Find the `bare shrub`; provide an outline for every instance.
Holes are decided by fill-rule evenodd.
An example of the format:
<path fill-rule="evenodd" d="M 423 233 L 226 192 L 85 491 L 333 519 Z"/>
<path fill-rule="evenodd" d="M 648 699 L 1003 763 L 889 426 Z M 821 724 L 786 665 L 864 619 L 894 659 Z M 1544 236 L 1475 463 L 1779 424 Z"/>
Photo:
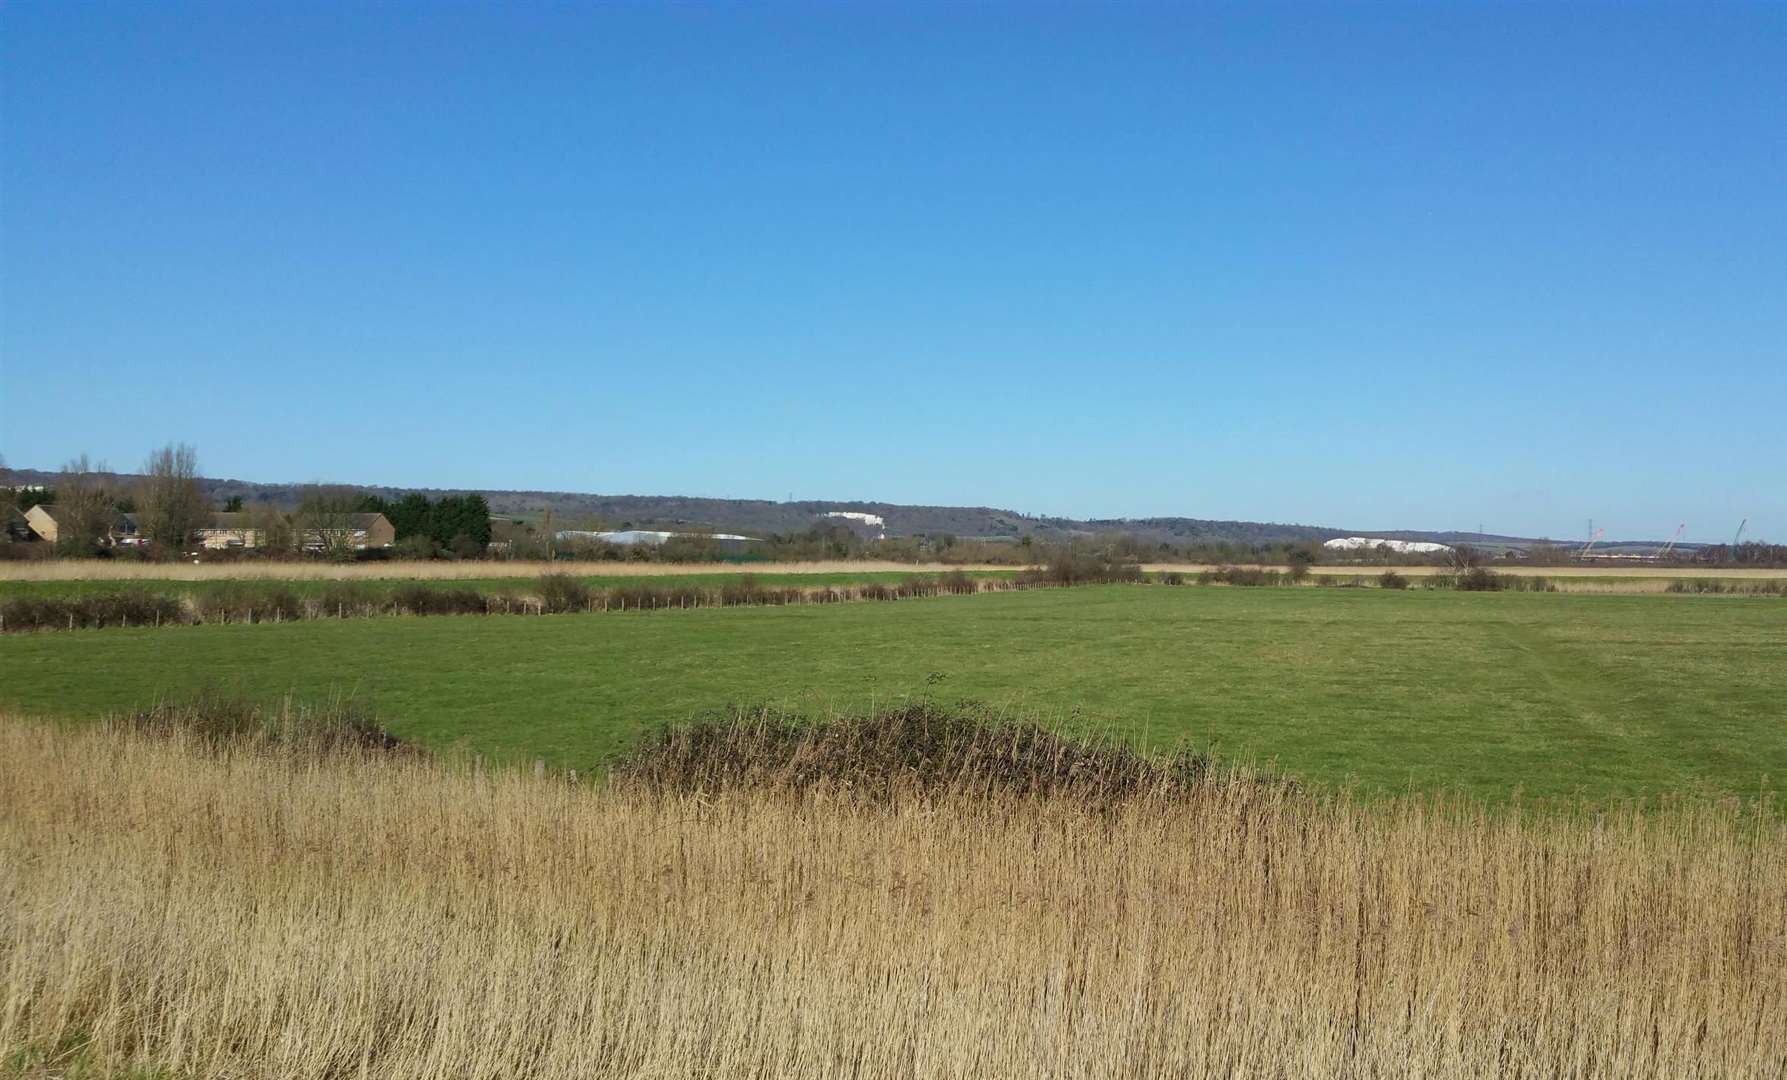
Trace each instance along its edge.
<path fill-rule="evenodd" d="M 467 589 L 437 588 L 418 584 L 399 588 L 392 593 L 391 601 L 394 608 L 401 613 L 416 615 L 440 615 L 485 614 L 489 612 L 489 602 L 485 595 L 475 590 Z"/>
<path fill-rule="evenodd" d="M 814 720 L 773 709 L 743 710 L 662 730 L 614 767 L 615 780 L 657 792 L 710 793 L 733 788 L 802 792 L 817 788 L 854 799 L 886 800 L 917 793 L 931 798 L 951 793 L 1069 799 L 1098 806 L 1141 796 L 1185 797 L 1209 777 L 1212 763 L 1206 755 L 1186 751 L 1160 758 L 1148 758 L 1109 739 L 1069 737 L 1028 722 L 1006 722 L 983 708 L 965 705 L 949 708 L 920 703 L 872 712 Z"/>
<path fill-rule="evenodd" d="M 330 582 L 322 586 L 313 609 L 318 616 L 340 618 L 373 615 L 385 606 L 385 600 L 363 583 L 351 582 Z"/>
<path fill-rule="evenodd" d="M 1291 573 L 1255 567 L 1225 566 L 1199 573 L 1198 584 L 1217 584 L 1246 587 L 1277 586 L 1293 584 L 1296 580 Z"/>
<path fill-rule="evenodd" d="M 1483 566 L 1474 566 L 1458 574 L 1453 581 L 1453 587 L 1459 591 L 1500 591 L 1507 587 L 1507 579 Z"/>
<path fill-rule="evenodd" d="M 538 583 L 543 609 L 549 613 L 561 613 L 586 610 L 590 607 L 591 591 L 582 581 L 571 575 L 562 573 L 550 573 L 540 576 Z"/>
<path fill-rule="evenodd" d="M 213 751 L 233 747 L 278 745 L 322 753 L 355 750 L 419 752 L 387 731 L 367 708 L 352 699 L 335 699 L 316 706 L 287 699 L 275 707 L 215 692 L 205 692 L 186 699 L 163 702 L 108 718 L 108 726 L 119 730 L 163 736 L 189 737 Z"/>
<path fill-rule="evenodd" d="M 740 580 L 722 584 L 719 591 L 719 602 L 725 606 L 738 606 L 765 603 L 769 598 L 766 590 L 754 575 L 744 575 Z"/>
<path fill-rule="evenodd" d="M 1135 583 L 1144 580 L 1139 564 L 1117 560 L 1111 556 L 1061 552 L 1051 557 L 1042 568 L 1021 573 L 1016 580 L 1025 584 L 1048 584 L 1064 586 L 1106 583 Z"/>
<path fill-rule="evenodd" d="M 978 591 L 977 580 L 960 569 L 948 571 L 939 578 L 939 589 L 944 593 L 954 595 L 963 595 L 972 594 Z"/>
<path fill-rule="evenodd" d="M 200 622 L 220 623 L 227 622 L 250 623 L 303 619 L 308 613 L 302 599 L 290 588 L 233 583 L 198 591 L 192 598 L 194 614 Z"/>

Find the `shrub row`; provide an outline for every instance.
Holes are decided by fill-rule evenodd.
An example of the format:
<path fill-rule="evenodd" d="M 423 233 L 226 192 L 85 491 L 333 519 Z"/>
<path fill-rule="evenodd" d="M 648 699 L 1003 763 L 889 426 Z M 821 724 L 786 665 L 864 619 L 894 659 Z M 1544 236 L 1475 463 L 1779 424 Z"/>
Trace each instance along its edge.
<path fill-rule="evenodd" d="M 1309 576 L 1306 568 L 1299 567 L 1289 571 L 1282 571 L 1252 567 L 1227 566 L 1200 572 L 1195 581 L 1200 585 L 1217 584 L 1248 587 L 1292 585 L 1300 583 Z"/>
<path fill-rule="evenodd" d="M 0 602 L 0 629 L 11 631 L 129 626 L 154 626 L 187 621 L 187 611 L 180 598 L 134 589 L 111 593 L 88 594 L 64 599 L 16 597 Z"/>
<path fill-rule="evenodd" d="M 1673 580 L 1665 590 L 1670 593 L 1753 595 L 1787 596 L 1787 581 L 1779 580 L 1745 581 L 1727 581 L 1710 578 Z"/>
<path fill-rule="evenodd" d="M 1149 581 L 1135 565 L 1062 559 L 1048 567 L 1011 578 L 980 578 L 958 570 L 935 577 L 913 575 L 896 582 L 852 583 L 819 588 L 765 585 L 749 577 L 717 586 L 633 584 L 598 592 L 570 574 L 547 574 L 538 581 L 537 596 L 410 584 L 386 592 L 360 583 L 331 583 L 309 599 L 284 586 L 228 585 L 195 593 L 190 599 L 136 589 L 63 598 L 13 597 L 0 602 L 0 632 L 199 623 L 251 623 L 385 615 L 546 614 L 598 611 L 876 601 L 1052 586 Z M 1168 585 L 1290 586 L 1310 578 L 1302 566 L 1286 570 L 1227 566 L 1201 572 L 1193 579 L 1174 571 L 1153 580 Z M 1420 580 L 1423 588 L 1466 591 L 1557 591 L 1556 585 L 1542 576 L 1504 575 L 1479 567 L 1457 575 L 1438 575 Z M 1714 578 L 1671 581 L 1667 592 L 1787 596 L 1787 581 L 1726 582 Z M 1379 588 L 1410 589 L 1412 580 L 1391 570 L 1377 578 Z M 1317 583 L 1339 587 L 1357 586 L 1354 580 L 1316 578 Z"/>
<path fill-rule="evenodd" d="M 1115 561 L 1109 557 L 1070 553 L 1054 556 L 1045 566 L 1020 573 L 1016 580 L 1021 584 L 1030 586 L 1041 585 L 1066 586 L 1105 583 L 1138 583 L 1147 579 L 1136 563 Z"/>
<path fill-rule="evenodd" d="M 1248 587 L 1296 585 L 1311 581 L 1318 586 L 1338 588 L 1360 588 L 1365 583 L 1359 579 L 1331 576 L 1311 576 L 1306 567 L 1294 566 L 1288 570 L 1253 567 L 1224 566 L 1200 572 L 1193 580 L 1198 585 L 1227 585 Z M 1453 589 L 1461 591 L 1512 591 L 1557 592 L 1556 585 L 1543 576 L 1497 574 L 1489 569 L 1478 567 L 1456 575 L 1436 575 L 1419 579 L 1420 586 L 1431 589 Z M 1387 570 L 1376 579 L 1377 587 L 1394 590 L 1407 590 L 1417 582 L 1393 570 Z M 1182 573 L 1169 573 L 1156 580 L 1169 585 L 1184 585 L 1189 580 Z M 1787 583 L 1772 582 L 1763 584 L 1781 586 Z"/>
<path fill-rule="evenodd" d="M 360 583 L 331 583 L 309 599 L 285 586 L 234 584 L 200 591 L 187 598 L 138 590 L 64 598 L 14 598 L 0 602 L 0 630 L 16 631 L 194 623 L 252 623 L 391 615 L 546 614 L 599 611 L 794 604 L 896 599 L 1007 590 L 1021 586 L 1008 579 L 974 577 L 957 570 L 938 576 L 911 576 L 897 582 L 834 585 L 821 588 L 766 585 L 750 577 L 716 586 L 635 584 L 597 591 L 571 575 L 549 573 L 538 580 L 536 595 L 483 592 L 410 583 L 385 591 Z"/>
<path fill-rule="evenodd" d="M 1556 592 L 1558 587 L 1543 576 L 1500 574 L 1483 567 L 1474 567 L 1456 575 L 1436 575 L 1425 580 L 1426 587 L 1438 589 L 1450 588 L 1460 591 L 1483 592 L 1493 591 Z"/>

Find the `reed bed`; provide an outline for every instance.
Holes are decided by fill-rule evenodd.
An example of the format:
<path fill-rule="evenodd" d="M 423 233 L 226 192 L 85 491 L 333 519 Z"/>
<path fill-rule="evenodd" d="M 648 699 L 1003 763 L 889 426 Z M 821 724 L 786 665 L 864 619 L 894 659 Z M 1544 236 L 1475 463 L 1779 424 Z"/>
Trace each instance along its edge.
<path fill-rule="evenodd" d="M 1633 585 L 1682 578 L 1704 578 L 1764 580 L 1787 579 L 1787 568 L 1722 566 L 1718 567 L 1670 566 L 1535 566 L 1495 563 L 1490 567 L 1498 574 L 1539 576 L 1564 579 L 1575 578 L 1601 579 L 1606 584 Z M 1456 573 L 1451 567 L 1431 565 L 1334 564 L 1316 564 L 1308 569 L 1313 576 L 1374 576 L 1389 568 L 1408 577 L 1446 576 Z M 1225 569 L 1225 564 L 1197 563 L 1145 563 L 1140 568 L 1151 575 L 1175 572 L 1190 576 L 1203 572 Z M 1284 569 L 1252 564 L 1249 569 Z"/>
<path fill-rule="evenodd" d="M 1777 814 L 1722 802 L 1582 815 L 1492 813 L 1464 802 L 1417 797 L 1369 805 L 1218 772 L 1190 790 L 1109 800 L 915 789 L 869 800 L 836 786 L 601 784 L 360 749 L 323 751 L 252 737 L 227 745 L 140 725 L 70 728 L 0 720 L 0 1060 L 20 1074 L 331 1078 L 838 1077 L 1780 1077 L 1787 1050 L 1787 835 Z"/>

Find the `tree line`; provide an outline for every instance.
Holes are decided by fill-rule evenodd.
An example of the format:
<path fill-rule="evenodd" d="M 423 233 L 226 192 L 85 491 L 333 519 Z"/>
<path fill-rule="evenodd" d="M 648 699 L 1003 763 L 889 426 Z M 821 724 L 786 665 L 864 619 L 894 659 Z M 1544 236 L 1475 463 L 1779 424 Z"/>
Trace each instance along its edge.
<path fill-rule="evenodd" d="M 242 513 L 241 527 L 255 531 L 259 554 L 309 551 L 339 558 L 354 554 L 352 514 L 382 513 L 396 534 L 392 556 L 477 558 L 491 550 L 493 531 L 488 501 L 475 493 L 430 498 L 416 491 L 392 499 L 352 487 L 312 485 L 301 490 L 295 513 L 265 501 L 247 507 L 239 496 L 215 507 L 204 497 L 196 449 L 184 443 L 170 443 L 149 454 L 138 477 L 120 477 L 83 455 L 64 464 L 53 485 L 41 488 L 8 486 L 0 464 L 0 495 L 21 513 L 37 505 L 53 506 L 58 526 L 57 555 L 114 554 L 108 543 L 119 534 L 123 513 L 134 516 L 140 555 L 159 557 L 181 553 L 217 511 Z M 768 534 L 744 551 L 691 529 L 659 545 L 618 545 L 589 540 L 558 542 L 550 514 L 538 529 L 518 519 L 500 547 L 509 557 L 688 562 L 744 558 L 778 561 L 873 558 L 892 561 L 1037 565 L 1058 551 L 1089 552 L 1128 562 L 1307 566 L 1332 560 L 1350 564 L 1474 566 L 1493 557 L 1462 544 L 1445 553 L 1414 555 L 1381 548 L 1333 555 L 1312 538 L 1292 542 L 1164 541 L 1114 529 L 1053 540 L 960 538 L 949 533 L 874 538 L 833 519 L 816 519 L 807 529 Z M 1678 550 L 1665 565 L 1787 567 L 1787 545 L 1753 542 Z M 1575 547 L 1541 541 L 1522 551 L 1503 551 L 1498 560 L 1536 566 L 1569 565 L 1579 560 Z M 15 518 L 6 524 L 14 538 L 25 539 L 27 532 Z M 580 524 L 591 531 L 601 526 L 591 519 Z"/>
<path fill-rule="evenodd" d="M 376 495 L 361 495 L 356 502 L 356 511 L 382 513 L 392 524 L 396 539 L 397 554 L 418 557 L 430 557 L 445 552 L 461 557 L 475 557 L 483 553 L 490 542 L 492 534 L 489 504 L 481 494 L 447 495 L 431 500 L 421 493 L 411 492 L 393 501 Z"/>
<path fill-rule="evenodd" d="M 259 554 L 306 553 L 337 557 L 353 555 L 357 540 L 354 514 L 383 513 L 392 524 L 401 554 L 422 558 L 445 554 L 468 558 L 483 554 L 491 538 L 488 502 L 479 494 L 447 496 L 432 500 L 416 492 L 391 501 L 350 487 L 311 485 L 303 489 L 296 510 L 289 512 L 271 503 L 245 504 L 239 496 L 214 506 L 204 495 L 196 449 L 186 443 L 170 443 L 148 455 L 138 476 L 122 477 L 83 454 L 64 463 L 52 485 L 19 487 L 8 484 L 0 467 L 0 494 L 20 515 L 38 505 L 52 509 L 56 523 L 55 554 L 72 557 L 115 554 L 118 543 L 145 557 L 172 557 L 186 552 L 196 532 L 211 525 L 217 512 L 242 515 L 230 524 L 255 534 L 254 550 Z M 26 539 L 25 532 L 15 518 L 7 522 L 12 538 Z"/>

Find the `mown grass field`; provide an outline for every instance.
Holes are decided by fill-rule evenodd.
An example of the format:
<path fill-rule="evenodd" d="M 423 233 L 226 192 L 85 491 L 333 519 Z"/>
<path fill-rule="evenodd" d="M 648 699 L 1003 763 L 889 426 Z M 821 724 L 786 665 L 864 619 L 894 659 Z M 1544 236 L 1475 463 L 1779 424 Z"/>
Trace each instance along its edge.
<path fill-rule="evenodd" d="M 779 703 L 817 713 L 905 697 L 970 698 L 1061 724 L 1104 727 L 1153 746 L 1188 740 L 1318 781 L 1388 788 L 1456 788 L 1481 797 L 1754 793 L 1787 775 L 1787 603 L 1767 598 L 1108 586 L 861 604 L 551 616 L 398 617 L 297 623 L 35 633 L 0 637 L 0 709 L 80 718 L 210 688 L 259 697 L 354 695 L 370 703 L 395 732 L 438 746 L 579 767 L 595 765 L 647 727 L 734 704 Z"/>

